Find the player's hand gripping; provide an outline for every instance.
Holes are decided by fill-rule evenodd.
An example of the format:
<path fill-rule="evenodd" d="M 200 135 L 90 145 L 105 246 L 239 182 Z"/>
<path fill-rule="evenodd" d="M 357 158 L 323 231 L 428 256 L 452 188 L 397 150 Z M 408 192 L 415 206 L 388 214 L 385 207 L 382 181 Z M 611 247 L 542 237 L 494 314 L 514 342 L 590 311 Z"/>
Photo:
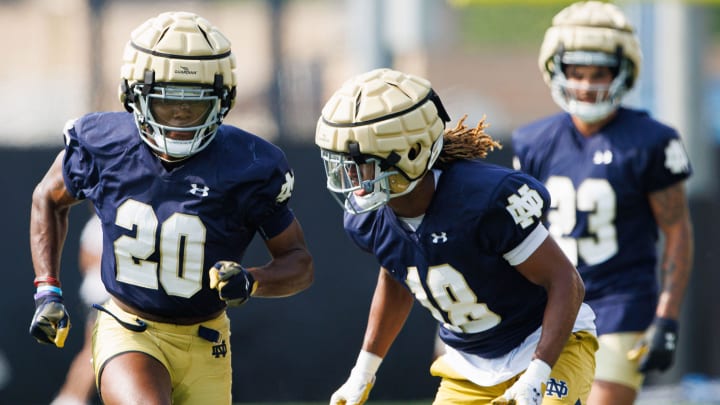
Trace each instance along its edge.
<path fill-rule="evenodd" d="M 672 365 L 677 344 L 678 334 L 678 321 L 667 318 L 656 318 L 641 340 L 627 355 L 630 360 L 639 360 L 639 371 L 644 373 L 653 370 L 665 371 Z"/>
<path fill-rule="evenodd" d="M 505 391 L 505 393 L 491 402 L 492 405 L 540 405 L 543 398 L 543 385 L 549 379 L 551 368 L 548 364 L 539 359 L 534 359 L 525 372 L 512 386 Z"/>
<path fill-rule="evenodd" d="M 365 403 L 374 384 L 375 380 L 375 375 L 382 360 L 379 356 L 363 350 L 361 351 L 356 364 L 352 370 L 348 379 L 339 389 L 332 394 L 330 401 L 330 405 L 361 405 Z"/>
<path fill-rule="evenodd" d="M 228 306 L 239 306 L 245 303 L 256 289 L 256 283 L 251 273 L 245 269 L 240 264 L 230 261 L 218 261 L 209 272 L 210 284 L 210 288 L 218 290 L 220 299 L 225 300 Z"/>
<path fill-rule="evenodd" d="M 49 291 L 42 290 L 34 295 L 36 309 L 31 324 L 29 332 L 38 342 L 48 344 L 54 344 L 59 348 L 63 347 L 71 326 L 69 315 L 64 305 L 61 292 Z"/>

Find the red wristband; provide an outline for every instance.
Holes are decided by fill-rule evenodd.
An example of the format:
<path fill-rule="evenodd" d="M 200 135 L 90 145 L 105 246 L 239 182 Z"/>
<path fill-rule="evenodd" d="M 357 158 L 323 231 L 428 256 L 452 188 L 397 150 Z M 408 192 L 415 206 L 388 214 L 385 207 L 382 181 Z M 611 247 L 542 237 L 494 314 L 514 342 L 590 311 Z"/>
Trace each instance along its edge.
<path fill-rule="evenodd" d="M 61 285 L 60 281 L 56 278 L 51 276 L 39 276 L 34 279 L 34 286 L 37 287 L 40 283 L 44 283 L 59 287 L 61 286 Z"/>

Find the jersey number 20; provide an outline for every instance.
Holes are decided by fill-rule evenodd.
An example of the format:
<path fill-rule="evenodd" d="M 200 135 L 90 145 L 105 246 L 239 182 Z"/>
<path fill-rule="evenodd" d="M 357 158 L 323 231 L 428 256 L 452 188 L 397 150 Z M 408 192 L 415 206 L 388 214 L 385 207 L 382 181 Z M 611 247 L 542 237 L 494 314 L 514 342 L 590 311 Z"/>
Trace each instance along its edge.
<path fill-rule="evenodd" d="M 122 236 L 113 243 L 117 265 L 117 280 L 126 283 L 150 289 L 158 289 L 160 283 L 167 294 L 187 298 L 198 292 L 202 288 L 203 256 L 206 232 L 205 226 L 197 216 L 175 213 L 162 223 L 160 230 L 159 263 L 147 260 L 156 250 L 156 234 L 158 227 L 158 220 L 151 206 L 134 200 L 128 200 L 118 207 L 116 225 L 129 230 L 136 229 L 136 237 Z"/>

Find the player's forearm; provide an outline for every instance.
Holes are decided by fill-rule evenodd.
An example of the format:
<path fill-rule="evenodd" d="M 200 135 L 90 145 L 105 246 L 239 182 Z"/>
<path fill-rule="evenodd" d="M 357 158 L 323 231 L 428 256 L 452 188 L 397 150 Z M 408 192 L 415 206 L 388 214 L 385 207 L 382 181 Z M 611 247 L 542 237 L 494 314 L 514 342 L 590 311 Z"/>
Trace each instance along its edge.
<path fill-rule="evenodd" d="M 393 342 L 403 327 L 412 307 L 414 298 L 401 284 L 393 279 L 385 270 L 381 269 L 378 281 L 372 302 L 366 330 L 363 342 L 363 350 L 370 352 L 382 358 L 386 356 Z"/>
<path fill-rule="evenodd" d="M 283 256 L 274 258 L 271 262 L 262 267 L 248 268 L 257 282 L 257 289 L 252 295 L 258 297 L 281 297 L 290 296 L 300 292 L 308 288 L 313 283 L 313 263 L 312 258 L 308 251 L 304 249 L 295 249 L 284 254 Z"/>
<path fill-rule="evenodd" d="M 663 252 L 663 257 L 660 269 L 661 275 L 661 291 L 656 315 L 660 317 L 675 319 L 679 318 L 682 303 L 691 272 L 694 247 L 692 228 L 689 219 L 676 223 L 671 231 L 665 232 L 665 244 Z"/>
<path fill-rule="evenodd" d="M 559 357 L 572 331 L 581 305 L 584 297 L 584 286 L 579 276 L 573 275 L 563 282 L 555 282 L 547 289 L 548 295 L 548 300 L 543 319 L 541 337 L 535 352 L 535 358 L 539 358 L 552 367 Z"/>
<path fill-rule="evenodd" d="M 61 253 L 67 233 L 69 207 L 58 207 L 51 201 L 42 185 L 39 185 L 33 194 L 30 227 L 30 242 L 32 261 L 36 276 L 49 276 L 57 278 L 59 274 Z"/>
<path fill-rule="evenodd" d="M 680 182 L 666 188 L 649 194 L 649 202 L 657 223 L 665 238 L 665 243 L 661 265 L 661 293 L 656 311 L 656 316 L 675 319 L 679 317 L 681 304 L 688 281 L 692 265 L 693 245 L 692 229 L 685 191 L 684 183 Z"/>
<path fill-rule="evenodd" d="M 30 236 L 31 254 L 36 276 L 51 276 L 57 278 L 60 266 L 61 254 L 68 228 L 68 215 L 70 207 L 80 201 L 69 194 L 64 182 L 62 171 L 62 161 L 65 152 L 61 151 L 43 178 L 33 191 L 32 198 L 30 229 Z"/>

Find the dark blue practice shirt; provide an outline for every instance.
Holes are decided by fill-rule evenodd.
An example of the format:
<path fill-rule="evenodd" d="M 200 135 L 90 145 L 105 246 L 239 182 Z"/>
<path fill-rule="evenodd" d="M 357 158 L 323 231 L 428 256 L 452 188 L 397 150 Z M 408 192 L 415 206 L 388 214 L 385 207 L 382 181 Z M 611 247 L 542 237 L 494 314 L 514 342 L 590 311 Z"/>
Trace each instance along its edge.
<path fill-rule="evenodd" d="M 597 314 L 596 323 L 599 334 L 645 330 L 654 317 L 659 285 L 656 276 L 658 228 L 649 203 L 648 194 L 668 187 L 689 177 L 692 169 L 683 146 L 675 130 L 651 118 L 646 112 L 620 107 L 615 119 L 591 137 L 585 137 L 576 130 L 569 114 L 561 113 L 540 120 L 518 129 L 513 135 L 514 152 L 521 169 L 544 183 L 552 197 L 552 207 L 547 218 L 548 229 L 569 257 L 577 266 L 586 286 L 586 301 Z"/>
<path fill-rule="evenodd" d="M 75 121 L 72 127 L 66 128 L 63 173 L 67 190 L 77 199 L 90 199 L 102 223 L 103 237 L 102 280 L 108 292 L 122 301 L 148 313 L 168 317 L 209 315 L 225 307 L 216 290 L 209 289 L 208 270 L 219 260 L 242 261 L 246 249 L 257 232 L 267 239 L 274 237 L 290 225 L 294 217 L 287 205 L 293 187 L 293 174 L 281 149 L 256 136 L 232 126 L 220 125 L 215 138 L 206 149 L 168 170 L 141 139 L 131 113 L 91 113 Z"/>
<path fill-rule="evenodd" d="M 488 358 L 501 356 L 517 346 L 541 325 L 547 298 L 545 290 L 524 278 L 503 256 L 514 249 L 542 224 L 540 219 L 549 205 L 549 195 L 541 183 L 527 175 L 481 161 L 459 161 L 444 169 L 439 179 L 433 199 L 418 229 L 414 232 L 406 230 L 390 208 L 385 206 L 376 211 L 358 215 L 346 214 L 344 224 L 347 234 L 362 249 L 375 255 L 381 265 L 410 290 L 441 324 L 440 335 L 443 341 L 456 349 Z"/>

